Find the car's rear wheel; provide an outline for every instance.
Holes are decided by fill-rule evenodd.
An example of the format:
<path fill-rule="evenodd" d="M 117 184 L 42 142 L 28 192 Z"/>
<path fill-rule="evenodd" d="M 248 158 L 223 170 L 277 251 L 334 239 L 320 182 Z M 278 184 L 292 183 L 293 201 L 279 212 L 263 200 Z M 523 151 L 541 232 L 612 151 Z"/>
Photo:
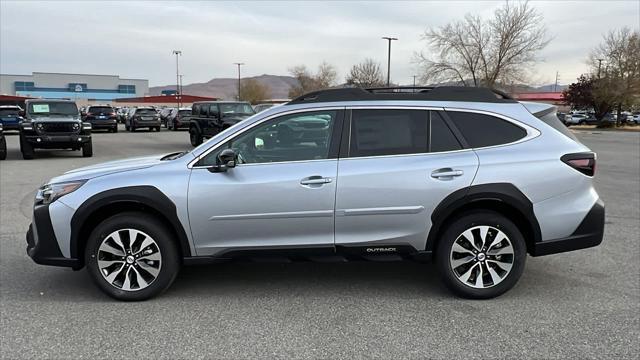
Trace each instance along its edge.
<path fill-rule="evenodd" d="M 510 220 L 498 213 L 490 211 L 474 211 L 466 213 L 450 224 L 437 245 L 436 256 L 436 263 L 441 277 L 445 285 L 456 294 L 465 298 L 480 299 L 492 298 L 500 295 L 512 288 L 517 282 L 523 272 L 526 259 L 526 244 L 520 231 Z"/>
<path fill-rule="evenodd" d="M 197 146 L 203 143 L 203 138 L 202 136 L 196 127 L 191 127 L 189 130 L 190 137 L 190 141 L 192 146 Z"/>
<path fill-rule="evenodd" d="M 5 160 L 6 158 L 7 153 L 6 140 L 3 136 L 1 139 L 0 137 L 0 160 Z"/>
<path fill-rule="evenodd" d="M 175 279 L 180 267 L 179 255 L 175 244 L 169 236 L 169 231 L 158 219 L 143 213 L 129 212 L 110 217 L 97 226 L 89 238 L 85 251 L 85 263 L 89 273 L 100 289 L 113 298 L 126 301 L 136 301 L 145 300 L 158 295 L 167 289 Z"/>

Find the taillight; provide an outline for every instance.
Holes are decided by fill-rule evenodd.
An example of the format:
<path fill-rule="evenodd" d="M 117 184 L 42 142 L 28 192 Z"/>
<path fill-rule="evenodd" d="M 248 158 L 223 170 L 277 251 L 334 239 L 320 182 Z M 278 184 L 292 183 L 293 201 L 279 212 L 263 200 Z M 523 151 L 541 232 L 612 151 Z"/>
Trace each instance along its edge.
<path fill-rule="evenodd" d="M 561 157 L 561 160 L 566 164 L 578 171 L 588 176 L 594 176 L 596 169 L 596 157 L 595 153 L 572 153 L 570 154 L 566 154 Z"/>

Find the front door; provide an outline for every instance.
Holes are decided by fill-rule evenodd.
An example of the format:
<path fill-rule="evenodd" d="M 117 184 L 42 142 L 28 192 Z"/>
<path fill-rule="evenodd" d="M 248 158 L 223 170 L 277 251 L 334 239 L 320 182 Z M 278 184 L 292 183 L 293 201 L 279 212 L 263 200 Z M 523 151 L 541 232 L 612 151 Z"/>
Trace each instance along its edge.
<path fill-rule="evenodd" d="M 278 116 L 247 129 L 232 139 L 212 150 L 193 167 L 189 187 L 188 198 L 189 218 L 197 254 L 201 256 L 226 253 L 225 251 L 260 248 L 289 248 L 334 246 L 334 214 L 337 168 L 338 138 L 333 134 L 341 129 L 342 110 L 323 110 Z M 216 157 L 219 151 L 230 147 L 237 153 L 237 166 L 222 173 L 212 173 L 206 167 L 216 164 Z"/>
<path fill-rule="evenodd" d="M 351 113 L 349 152 L 339 161 L 335 227 L 337 247 L 356 247 L 366 255 L 419 250 L 424 250 L 434 208 L 450 193 L 470 185 L 474 177 L 478 164 L 477 155 L 471 150 L 464 150 L 437 111 L 402 109 L 354 109 Z"/>

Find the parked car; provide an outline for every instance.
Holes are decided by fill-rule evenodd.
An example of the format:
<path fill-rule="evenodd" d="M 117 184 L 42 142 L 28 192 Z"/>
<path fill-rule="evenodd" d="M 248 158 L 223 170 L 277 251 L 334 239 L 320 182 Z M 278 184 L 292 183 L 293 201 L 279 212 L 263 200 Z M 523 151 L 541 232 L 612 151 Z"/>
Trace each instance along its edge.
<path fill-rule="evenodd" d="M 147 128 L 151 131 L 155 130 L 160 132 L 161 124 L 160 119 L 158 114 L 156 110 L 152 107 L 139 107 L 131 110 L 128 115 L 125 124 L 125 129 L 132 132 L 140 128 Z"/>
<path fill-rule="evenodd" d="M 88 107 L 84 116 L 83 117 L 83 121 L 90 122 L 92 125 L 92 130 L 101 129 L 106 129 L 111 132 L 117 133 L 118 129 L 117 119 L 115 110 L 111 106 L 107 105 L 94 105 Z"/>
<path fill-rule="evenodd" d="M 162 125 L 163 126 L 166 128 L 168 127 L 167 122 L 168 124 L 168 118 L 170 114 L 173 109 L 172 107 L 167 107 L 160 109 L 158 112 Z"/>
<path fill-rule="evenodd" d="M 2 105 L 0 108 L 0 123 L 4 126 L 4 130 L 19 130 L 19 124 L 23 119 L 21 115 L 20 115 L 22 110 L 19 106 L 9 105 Z"/>
<path fill-rule="evenodd" d="M 32 224 L 27 234 L 28 253 L 36 263 L 80 268 L 86 267 L 96 285 L 107 294 L 119 300 L 143 300 L 159 294 L 170 286 L 182 265 L 252 258 L 328 261 L 369 260 L 434 260 L 444 284 L 458 295 L 470 298 L 494 298 L 513 287 L 523 272 L 527 255 L 538 256 L 597 246 L 603 239 L 605 211 L 593 184 L 597 157 L 558 120 L 552 105 L 517 102 L 506 95 L 482 88 L 439 87 L 414 93 L 391 92 L 387 89 L 331 89 L 308 94 L 244 121 L 188 152 L 119 161 L 77 169 L 49 180 L 36 194 Z"/>
<path fill-rule="evenodd" d="M 118 109 L 116 113 L 117 121 L 120 123 L 125 123 L 125 119 L 128 108 L 124 107 L 121 107 L 123 108 Z"/>
<path fill-rule="evenodd" d="M 24 120 L 20 125 L 20 149 L 24 159 L 33 159 L 36 149 L 61 149 L 82 150 L 83 157 L 89 157 L 93 156 L 91 130 L 91 123 L 83 122 L 80 117 L 78 109 L 74 101 L 66 100 L 29 99 L 24 102 L 26 107 Z"/>
<path fill-rule="evenodd" d="M 637 125 L 640 124 L 640 113 L 633 113 L 632 115 L 632 119 L 631 121 Z"/>
<path fill-rule="evenodd" d="M 214 102 L 194 102 L 192 106 L 192 111 L 189 128 L 190 138 L 190 142 L 194 147 L 202 143 L 204 139 L 209 138 L 215 135 L 229 127 L 255 114 L 255 112 L 251 105 L 247 102 L 216 101 Z"/>
<path fill-rule="evenodd" d="M 0 123 L 0 160 L 6 160 L 7 150 L 6 140 L 4 134 L 3 125 L 1 121 Z"/>
<path fill-rule="evenodd" d="M 189 128 L 191 116 L 192 108 L 188 107 L 178 109 L 174 107 L 171 112 L 167 118 L 168 124 L 167 126 L 169 130 L 187 129 Z"/>
<path fill-rule="evenodd" d="M 254 106 L 254 109 L 256 113 L 258 113 L 268 109 L 276 105 L 274 104 L 267 103 L 263 104 L 259 104 Z"/>
<path fill-rule="evenodd" d="M 586 114 L 569 114 L 565 115 L 565 121 L 564 121 L 567 126 L 574 125 L 594 125 L 598 123 L 597 119 L 594 117 L 590 116 Z"/>

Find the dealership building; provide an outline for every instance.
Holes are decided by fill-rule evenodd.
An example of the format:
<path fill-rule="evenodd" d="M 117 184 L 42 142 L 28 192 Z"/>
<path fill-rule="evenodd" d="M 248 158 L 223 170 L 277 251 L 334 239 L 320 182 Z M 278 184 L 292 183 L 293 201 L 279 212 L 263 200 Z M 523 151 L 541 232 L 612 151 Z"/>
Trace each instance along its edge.
<path fill-rule="evenodd" d="M 135 97 L 143 97 L 148 94 L 149 90 L 148 80 L 138 79 L 127 79 L 114 75 L 75 74 L 69 73 L 56 73 L 34 72 L 30 75 L 0 74 L 0 94 L 37 98 L 66 99 L 74 100 L 80 103 L 111 102 L 120 99 Z"/>

